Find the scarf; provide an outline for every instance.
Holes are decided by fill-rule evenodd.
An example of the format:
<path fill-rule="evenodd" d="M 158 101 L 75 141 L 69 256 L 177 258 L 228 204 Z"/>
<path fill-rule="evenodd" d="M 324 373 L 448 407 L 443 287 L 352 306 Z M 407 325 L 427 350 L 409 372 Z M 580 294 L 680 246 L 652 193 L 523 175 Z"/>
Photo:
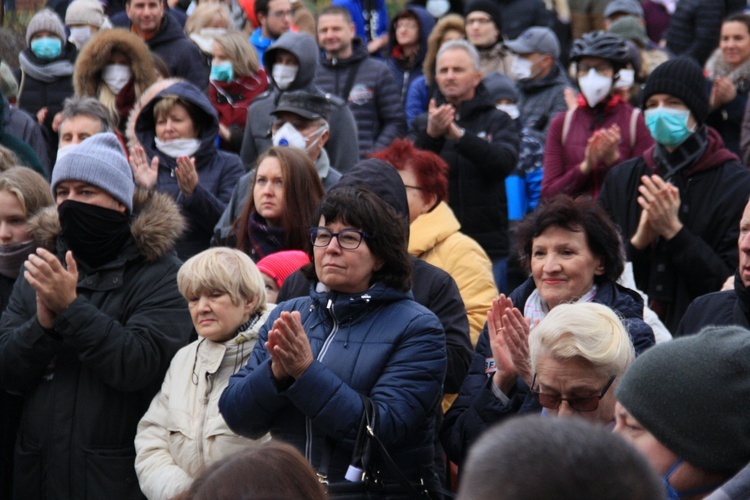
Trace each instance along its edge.
<path fill-rule="evenodd" d="M 527 300 L 524 306 L 524 317 L 530 320 L 530 324 L 533 326 L 538 318 L 539 322 L 544 319 L 549 312 L 550 309 L 546 302 L 541 296 L 537 288 L 535 288 Z M 584 303 L 592 301 L 596 294 L 598 288 L 596 284 L 594 284 L 591 289 L 576 301 L 572 301 L 569 303 Z"/>
<path fill-rule="evenodd" d="M 4 245 L 0 246 L 0 275 L 8 278 L 15 279 L 19 276 L 21 266 L 31 253 L 33 253 L 37 245 L 35 241 L 31 240 L 26 242 Z"/>
<path fill-rule="evenodd" d="M 659 173 L 666 181 L 675 183 L 677 174 L 684 170 L 693 166 L 704 154 L 708 146 L 708 135 L 706 126 L 702 126 L 674 150 L 670 154 L 660 143 L 655 145 L 653 156 L 655 162 Z"/>
<path fill-rule="evenodd" d="M 115 98 L 115 105 L 119 119 L 119 129 L 124 130 L 131 111 L 136 103 L 135 84 L 134 78 L 131 78 L 129 82 L 122 89 Z"/>
<path fill-rule="evenodd" d="M 59 78 L 71 76 L 73 74 L 74 66 L 68 59 L 59 60 L 43 64 L 39 64 L 31 60 L 24 50 L 19 55 L 19 63 L 23 72 L 36 80 L 46 83 L 53 82 Z"/>
<path fill-rule="evenodd" d="M 248 219 L 248 235 L 250 254 L 251 258 L 256 262 L 268 255 L 285 249 L 285 229 L 278 227 L 270 227 L 260 222 L 261 217 L 254 211 Z"/>

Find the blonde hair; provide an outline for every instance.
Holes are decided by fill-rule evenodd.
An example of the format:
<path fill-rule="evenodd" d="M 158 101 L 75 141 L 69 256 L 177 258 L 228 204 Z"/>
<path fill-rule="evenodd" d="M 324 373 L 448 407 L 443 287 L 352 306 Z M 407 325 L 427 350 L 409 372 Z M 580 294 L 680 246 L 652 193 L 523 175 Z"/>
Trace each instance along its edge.
<path fill-rule="evenodd" d="M 7 191 L 13 194 L 18 200 L 27 218 L 33 216 L 36 212 L 42 208 L 53 205 L 54 201 L 51 194 L 50 186 L 44 178 L 39 174 L 26 167 L 16 166 L 8 169 L 0 173 L 0 191 Z"/>
<path fill-rule="evenodd" d="M 632 362 L 635 356 L 631 340 L 621 320 L 609 307 L 600 304 L 590 303 L 561 304 L 552 309 L 542 322 L 533 329 L 529 337 L 529 347 L 532 369 L 536 372 L 537 362 L 540 356 L 549 355 L 558 360 L 582 359 L 610 375 L 621 376 Z"/>
<path fill-rule="evenodd" d="M 0 171 L 4 171 L 15 166 L 19 164 L 18 158 L 14 152 L 10 149 L 0 145 Z"/>
<path fill-rule="evenodd" d="M 227 6 L 222 3 L 207 2 L 199 4 L 188 18 L 185 24 L 185 33 L 189 35 L 195 33 L 199 33 L 202 28 L 210 27 L 215 27 L 215 21 L 218 19 L 224 23 L 223 28 L 230 28 L 231 24 L 230 19 L 230 12 Z"/>
<path fill-rule="evenodd" d="M 215 38 L 214 42 L 221 46 L 232 65 L 234 71 L 237 76 L 250 76 L 256 74 L 260 69 L 260 64 L 256 50 L 253 47 L 249 42 L 247 37 L 243 32 L 233 31 Z"/>
<path fill-rule="evenodd" d="M 264 311 L 266 307 L 266 294 L 263 279 L 255 264 L 247 254 L 236 249 L 225 247 L 216 247 L 204 251 L 188 259 L 181 267 L 177 276 L 177 282 L 179 291 L 186 299 L 210 291 L 226 292 L 237 306 L 244 300 L 258 298 L 256 308 L 251 314 Z"/>

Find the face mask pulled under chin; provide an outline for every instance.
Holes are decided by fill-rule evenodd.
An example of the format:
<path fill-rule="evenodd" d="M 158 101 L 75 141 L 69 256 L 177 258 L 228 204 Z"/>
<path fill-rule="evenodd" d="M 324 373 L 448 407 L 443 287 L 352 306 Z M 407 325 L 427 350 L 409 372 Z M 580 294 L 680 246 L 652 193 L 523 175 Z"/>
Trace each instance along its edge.
<path fill-rule="evenodd" d="M 587 102 L 590 107 L 594 107 L 608 96 L 613 84 L 613 78 L 599 74 L 593 67 L 587 74 L 578 78 L 579 87 Z"/>
<path fill-rule="evenodd" d="M 193 156 L 198 150 L 201 144 L 200 140 L 196 138 L 186 139 L 176 139 L 165 141 L 155 138 L 155 145 L 157 149 L 166 155 L 172 158 L 177 158 L 181 156 Z"/>
<path fill-rule="evenodd" d="M 277 63 L 273 66 L 272 73 L 272 77 L 280 90 L 286 90 L 295 79 L 299 69 L 299 66 L 286 65 Z"/>
<path fill-rule="evenodd" d="M 107 64 L 102 71 L 102 79 L 112 92 L 113 94 L 118 95 L 123 88 L 125 87 L 132 77 L 132 71 L 129 66 L 121 64 Z"/>

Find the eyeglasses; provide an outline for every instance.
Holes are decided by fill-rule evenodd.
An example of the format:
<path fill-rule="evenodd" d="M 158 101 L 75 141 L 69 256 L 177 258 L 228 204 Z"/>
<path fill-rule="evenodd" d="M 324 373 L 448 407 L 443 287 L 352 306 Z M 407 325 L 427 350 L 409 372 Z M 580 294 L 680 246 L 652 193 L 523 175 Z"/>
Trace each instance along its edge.
<path fill-rule="evenodd" d="M 614 72 L 613 66 L 607 63 L 601 63 L 593 66 L 587 65 L 589 64 L 580 63 L 577 67 L 578 74 L 587 74 L 592 68 L 598 73 L 602 75 L 608 72 Z"/>
<path fill-rule="evenodd" d="M 369 237 L 364 231 L 349 229 L 342 230 L 337 234 L 324 227 L 312 227 L 309 231 L 311 242 L 315 247 L 328 247 L 332 239 L 335 237 L 339 246 L 343 249 L 349 250 L 353 250 L 358 248 L 364 238 Z"/>
<path fill-rule="evenodd" d="M 424 188 L 416 186 L 408 185 L 404 185 L 405 188 L 409 189 L 413 189 L 423 191 L 424 189 Z"/>
<path fill-rule="evenodd" d="M 615 374 L 611 377 L 598 396 L 574 398 L 564 398 L 557 396 L 543 393 L 538 390 L 533 389 L 537 375 L 538 374 L 534 374 L 531 386 L 532 387 L 531 394 L 538 403 L 545 408 L 554 410 L 558 409 L 563 401 L 566 401 L 573 410 L 580 412 L 591 412 L 597 410 L 600 401 L 605 395 L 615 379 Z"/>
<path fill-rule="evenodd" d="M 465 23 L 467 25 L 465 26 L 470 26 L 474 24 L 478 24 L 481 26 L 486 25 L 494 21 L 490 18 L 480 17 L 475 18 L 467 19 Z"/>
<path fill-rule="evenodd" d="M 281 19 L 287 17 L 292 17 L 294 11 L 290 10 L 285 10 L 287 11 L 274 11 L 269 13 L 271 17 L 278 18 L 276 19 Z"/>

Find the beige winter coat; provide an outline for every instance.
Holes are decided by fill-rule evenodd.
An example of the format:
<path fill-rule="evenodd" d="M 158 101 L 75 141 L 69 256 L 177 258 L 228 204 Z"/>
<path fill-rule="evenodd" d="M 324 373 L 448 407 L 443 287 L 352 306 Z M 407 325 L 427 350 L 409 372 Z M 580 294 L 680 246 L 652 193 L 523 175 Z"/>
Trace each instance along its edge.
<path fill-rule="evenodd" d="M 169 499 L 186 490 L 205 467 L 217 460 L 264 440 L 254 441 L 237 435 L 230 430 L 219 412 L 218 401 L 231 375 L 245 365 L 258 337 L 258 332 L 274 305 L 269 305 L 261 317 L 249 330 L 224 343 L 218 343 L 205 339 L 200 339 L 181 349 L 173 358 L 160 391 L 153 399 L 148 410 L 139 423 L 135 440 L 136 456 L 135 467 L 141 489 L 150 500 Z"/>

